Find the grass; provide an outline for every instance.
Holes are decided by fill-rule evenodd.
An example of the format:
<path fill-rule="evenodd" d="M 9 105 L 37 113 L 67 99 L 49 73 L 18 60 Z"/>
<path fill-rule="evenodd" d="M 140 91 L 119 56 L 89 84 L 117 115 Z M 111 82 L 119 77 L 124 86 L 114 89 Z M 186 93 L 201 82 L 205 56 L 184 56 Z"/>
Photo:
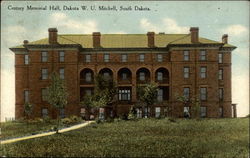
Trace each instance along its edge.
<path fill-rule="evenodd" d="M 227 158 L 240 157 L 248 157 L 249 149 L 249 118 L 241 118 L 237 119 L 205 119 L 200 121 L 179 119 L 175 122 L 172 122 L 167 119 L 142 119 L 138 121 L 123 121 L 108 123 L 93 124 L 87 127 L 73 131 L 57 135 L 23 141 L 10 144 L 2 145 L 0 150 L 0 154 L 9 157 L 45 157 L 49 156 L 66 157 L 148 157 L 169 157 L 173 158 L 178 157 L 183 157 L 187 158 L 196 157 Z"/>

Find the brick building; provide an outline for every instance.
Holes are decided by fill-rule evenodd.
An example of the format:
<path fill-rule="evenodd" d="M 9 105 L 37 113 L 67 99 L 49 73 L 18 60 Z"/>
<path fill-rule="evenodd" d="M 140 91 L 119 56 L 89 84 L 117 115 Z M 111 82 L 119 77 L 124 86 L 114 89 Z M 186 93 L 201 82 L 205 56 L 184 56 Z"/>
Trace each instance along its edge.
<path fill-rule="evenodd" d="M 117 101 L 113 107 L 107 111 L 107 115 L 114 113 L 118 116 L 129 112 L 130 106 L 136 104 L 137 100 L 136 89 L 136 85 L 152 81 L 158 82 L 159 87 L 157 100 L 160 101 L 150 109 L 151 116 L 168 115 L 171 108 L 171 115 L 175 117 L 183 117 L 186 112 L 190 109 L 192 105 L 188 103 L 183 103 L 177 100 L 177 96 L 184 96 L 187 98 L 193 98 L 198 97 L 201 102 L 200 112 L 202 117 L 231 117 L 236 109 L 232 104 L 231 99 L 231 53 L 236 47 L 228 44 L 228 36 L 223 34 L 221 42 L 210 40 L 199 36 L 199 29 L 191 26 L 189 34 L 170 34 L 149 32 L 146 34 L 102 34 L 98 32 L 91 34 L 57 34 L 57 28 L 52 28 L 48 29 L 48 37 L 37 41 L 31 42 L 24 40 L 23 44 L 16 47 L 10 48 L 15 54 L 16 107 L 15 111 L 16 118 L 23 117 L 23 105 L 27 101 L 35 105 L 33 114 L 34 118 L 48 115 L 52 117 L 56 117 L 56 110 L 46 102 L 46 87 L 50 84 L 49 75 L 56 70 L 65 81 L 69 93 L 68 104 L 65 109 L 61 109 L 61 115 L 79 115 L 83 110 L 79 103 L 81 99 L 84 95 L 93 93 L 94 86 L 93 77 L 99 73 L 106 75 L 112 76 L 113 80 L 117 82 L 119 89 L 116 97 Z M 138 117 L 144 114 L 144 110 L 138 107 L 137 112 Z"/>

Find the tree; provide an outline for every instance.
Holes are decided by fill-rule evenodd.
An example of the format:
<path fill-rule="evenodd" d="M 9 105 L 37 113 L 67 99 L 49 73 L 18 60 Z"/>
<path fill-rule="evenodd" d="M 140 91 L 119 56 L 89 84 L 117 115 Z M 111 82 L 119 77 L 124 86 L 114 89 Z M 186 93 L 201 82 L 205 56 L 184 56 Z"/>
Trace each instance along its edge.
<path fill-rule="evenodd" d="M 177 95 L 176 98 L 177 96 L 177 100 L 181 102 L 185 105 L 189 105 L 191 106 L 191 110 L 192 111 L 188 111 L 189 118 L 190 116 L 190 112 L 192 113 L 192 118 L 194 118 L 199 119 L 200 117 L 200 101 L 198 97 L 196 96 L 194 96 L 190 98 L 188 98 L 184 96 Z M 185 113 L 184 116 L 185 118 Z"/>
<path fill-rule="evenodd" d="M 117 87 L 115 82 L 110 78 L 104 77 L 105 76 L 98 74 L 95 78 L 95 80 L 94 95 L 90 96 L 85 96 L 83 100 L 80 104 L 85 107 L 89 114 L 91 109 L 92 108 L 100 108 L 104 107 L 108 105 L 112 105 L 114 101 L 114 97 L 117 93 Z"/>
<path fill-rule="evenodd" d="M 67 104 L 67 98 L 68 96 L 66 88 L 64 82 L 64 80 L 60 79 L 59 75 L 55 72 L 53 72 L 51 76 L 51 83 L 48 89 L 47 101 L 58 110 L 57 121 L 57 127 L 56 131 L 58 134 L 58 130 L 60 121 L 60 109 L 64 108 Z"/>
<path fill-rule="evenodd" d="M 27 102 L 25 102 L 24 107 L 24 112 L 26 117 L 27 125 L 28 127 L 28 119 L 29 119 L 33 109 L 33 105 L 31 103 Z"/>
<path fill-rule="evenodd" d="M 139 102 L 141 102 L 144 107 L 144 104 L 147 108 L 147 118 L 148 116 L 149 111 L 148 113 L 149 106 L 150 107 L 156 103 L 157 103 L 157 97 L 158 85 L 154 82 L 149 83 L 151 84 L 146 84 L 145 86 L 141 86 L 141 85 L 137 87 L 137 90 L 139 98 Z"/>

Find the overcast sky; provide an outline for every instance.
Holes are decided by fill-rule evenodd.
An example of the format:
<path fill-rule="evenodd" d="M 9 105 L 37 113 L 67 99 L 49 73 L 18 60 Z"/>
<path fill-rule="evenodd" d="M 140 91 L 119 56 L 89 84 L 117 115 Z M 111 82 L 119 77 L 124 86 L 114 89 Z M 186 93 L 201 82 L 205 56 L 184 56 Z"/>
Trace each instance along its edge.
<path fill-rule="evenodd" d="M 188 1 L 180 2 L 169 1 L 161 2 L 157 1 L 153 2 L 123 2 L 125 1 L 117 2 L 79 2 L 81 1 L 71 2 L 62 1 L 56 2 L 23 2 L 9 2 L 1 2 L 1 97 L 1 121 L 6 117 L 14 117 L 15 92 L 14 55 L 8 48 L 13 46 L 20 45 L 25 39 L 32 41 L 47 37 L 48 33 L 47 31 L 49 27 L 56 27 L 59 34 L 83 34 L 98 31 L 102 33 L 146 33 L 149 31 L 171 33 L 189 33 L 189 27 L 199 27 L 200 36 L 214 40 L 220 41 L 223 34 L 229 34 L 229 43 L 238 47 L 232 54 L 232 102 L 237 104 L 238 116 L 246 116 L 249 112 L 249 2 L 245 1 L 212 1 L 194 2 Z M 107 11 L 90 10 L 90 6 L 101 6 L 99 5 L 110 6 L 115 5 L 119 10 L 120 6 L 127 7 L 143 6 L 144 8 L 148 7 L 151 11 Z M 52 5 L 61 7 L 61 11 L 42 10 L 44 11 L 26 10 L 27 6 L 42 7 L 47 6 L 47 8 Z M 63 10 L 64 6 L 78 7 L 80 10 Z M 81 10 L 81 6 L 87 6 L 88 10 L 86 11 Z M 18 10 L 13 10 L 13 8 L 20 8 L 24 7 L 24 11 Z"/>

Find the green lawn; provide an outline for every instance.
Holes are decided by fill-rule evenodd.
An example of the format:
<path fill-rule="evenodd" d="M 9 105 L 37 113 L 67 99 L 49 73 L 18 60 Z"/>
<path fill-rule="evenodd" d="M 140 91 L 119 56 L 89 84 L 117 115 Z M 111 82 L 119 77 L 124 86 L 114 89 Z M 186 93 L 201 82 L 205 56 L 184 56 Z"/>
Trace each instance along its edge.
<path fill-rule="evenodd" d="M 249 118 L 240 118 L 236 119 L 206 119 L 199 121 L 178 119 L 176 122 L 172 122 L 167 119 L 142 119 L 138 121 L 124 121 L 109 123 L 93 124 L 87 127 L 61 134 L 18 142 L 11 144 L 2 145 L 0 151 L 0 155 L 21 157 L 25 156 L 28 157 L 34 156 L 38 157 L 51 156 L 80 157 L 78 156 L 91 157 L 95 156 L 100 157 L 117 157 L 121 156 L 126 157 L 183 157 L 187 158 L 200 157 L 216 157 L 221 158 L 232 157 L 248 157 L 249 149 Z"/>

